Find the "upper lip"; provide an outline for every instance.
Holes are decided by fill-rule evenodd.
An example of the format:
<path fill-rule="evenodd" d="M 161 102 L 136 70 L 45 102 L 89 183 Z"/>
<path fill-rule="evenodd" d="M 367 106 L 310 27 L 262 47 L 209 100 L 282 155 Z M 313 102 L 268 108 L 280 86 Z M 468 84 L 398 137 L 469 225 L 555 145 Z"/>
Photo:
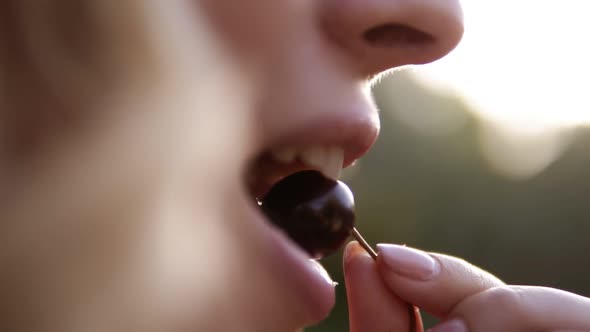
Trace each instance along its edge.
<path fill-rule="evenodd" d="M 375 141 L 379 131 L 379 122 L 377 113 L 372 105 L 368 104 L 361 108 L 353 108 L 339 112 L 333 112 L 325 114 L 320 114 L 304 121 L 299 125 L 279 136 L 268 139 L 249 164 L 246 181 L 251 194 L 258 198 L 262 198 L 272 185 L 284 177 L 302 170 L 318 168 L 298 162 L 284 164 L 274 162 L 268 151 L 275 147 L 293 147 L 297 149 L 303 149 L 310 146 L 329 146 L 342 148 L 344 152 L 343 168 L 350 166 L 358 159 L 367 152 Z"/>
<path fill-rule="evenodd" d="M 324 116 L 320 115 L 306 123 L 302 124 L 300 128 L 296 128 L 270 142 L 269 146 L 293 146 L 299 148 L 314 145 L 331 146 L 335 146 L 343 148 L 345 153 L 344 158 L 343 167 L 348 167 L 368 151 L 376 139 L 379 132 L 379 121 L 376 111 L 370 106 L 366 106 L 372 110 L 364 110 L 360 111 L 356 110 L 339 113 L 329 113 Z"/>

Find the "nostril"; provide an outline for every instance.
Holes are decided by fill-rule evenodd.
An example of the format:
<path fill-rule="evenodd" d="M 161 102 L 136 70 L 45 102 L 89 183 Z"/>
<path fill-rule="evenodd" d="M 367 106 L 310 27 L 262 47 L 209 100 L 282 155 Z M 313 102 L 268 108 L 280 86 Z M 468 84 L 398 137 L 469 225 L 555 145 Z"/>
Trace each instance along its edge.
<path fill-rule="evenodd" d="M 374 27 L 366 31 L 363 36 L 365 41 L 371 45 L 369 46 L 380 48 L 392 48 L 412 46 L 421 46 L 421 45 L 433 43 L 435 39 L 432 35 L 403 24 L 391 23 Z"/>

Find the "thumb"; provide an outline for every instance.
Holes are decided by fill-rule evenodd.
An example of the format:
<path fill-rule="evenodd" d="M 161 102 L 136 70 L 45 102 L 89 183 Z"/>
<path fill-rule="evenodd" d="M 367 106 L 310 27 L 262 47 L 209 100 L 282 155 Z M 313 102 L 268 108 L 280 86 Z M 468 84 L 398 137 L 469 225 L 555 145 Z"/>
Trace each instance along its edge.
<path fill-rule="evenodd" d="M 410 324 L 407 304 L 391 292 L 380 276 L 375 262 L 357 242 L 353 241 L 347 245 L 344 255 L 344 269 L 349 310 L 350 332 L 381 331 L 410 331 Z"/>
<path fill-rule="evenodd" d="M 461 259 L 440 254 L 429 253 L 403 246 L 390 244 L 377 244 L 378 256 L 377 263 L 379 273 L 387 286 L 392 292 L 404 300 L 417 306 L 423 310 L 441 318 L 445 318 L 459 302 L 470 296 L 494 287 L 504 285 L 504 283 L 491 274 Z"/>

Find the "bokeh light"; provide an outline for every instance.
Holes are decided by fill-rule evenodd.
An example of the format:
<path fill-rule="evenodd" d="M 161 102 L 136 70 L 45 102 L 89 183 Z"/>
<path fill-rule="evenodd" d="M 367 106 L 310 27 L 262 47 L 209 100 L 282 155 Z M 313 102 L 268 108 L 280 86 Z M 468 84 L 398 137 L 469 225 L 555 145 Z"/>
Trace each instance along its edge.
<path fill-rule="evenodd" d="M 587 91 L 590 84 L 590 44 L 586 42 L 590 24 L 587 15 L 590 6 L 587 2 L 570 0 L 562 2 L 522 0 L 518 1 L 501 0 L 489 2 L 463 1 L 466 29 L 462 43 L 452 54 L 433 64 L 411 70 L 419 80 L 430 88 L 460 95 L 476 114 L 481 117 L 488 128 L 481 132 L 482 149 L 491 165 L 507 176 L 518 178 L 526 178 L 537 174 L 553 162 L 567 146 L 569 129 L 590 125 L 590 98 Z"/>

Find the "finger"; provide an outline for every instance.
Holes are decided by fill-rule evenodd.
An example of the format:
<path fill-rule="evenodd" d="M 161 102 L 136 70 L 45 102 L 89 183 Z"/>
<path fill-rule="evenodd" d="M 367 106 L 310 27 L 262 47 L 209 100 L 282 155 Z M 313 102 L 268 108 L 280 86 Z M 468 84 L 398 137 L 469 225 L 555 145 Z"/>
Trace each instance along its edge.
<path fill-rule="evenodd" d="M 460 259 L 445 255 L 428 253 L 403 246 L 388 244 L 377 244 L 378 254 L 377 264 L 379 272 L 388 288 L 403 299 L 440 318 L 445 318 L 459 302 L 470 296 L 493 287 L 504 285 L 504 283 L 489 273 L 478 268 Z"/>
<path fill-rule="evenodd" d="M 353 241 L 347 245 L 344 255 L 344 269 L 350 321 L 350 331 L 355 332 L 378 331 L 409 331 L 409 317 L 407 304 L 388 290 L 377 271 L 377 265 L 358 243 Z"/>
<path fill-rule="evenodd" d="M 452 318 L 447 322 L 441 324 L 433 329 L 434 332 L 450 331 L 448 326 L 455 326 L 454 331 L 460 332 L 477 331 L 487 332 L 500 331 L 590 331 L 590 299 L 574 294 L 559 290 L 543 287 L 521 286 L 503 286 L 492 288 L 468 298 L 457 306 L 450 315 Z M 462 325 L 462 330 L 455 327 Z"/>

